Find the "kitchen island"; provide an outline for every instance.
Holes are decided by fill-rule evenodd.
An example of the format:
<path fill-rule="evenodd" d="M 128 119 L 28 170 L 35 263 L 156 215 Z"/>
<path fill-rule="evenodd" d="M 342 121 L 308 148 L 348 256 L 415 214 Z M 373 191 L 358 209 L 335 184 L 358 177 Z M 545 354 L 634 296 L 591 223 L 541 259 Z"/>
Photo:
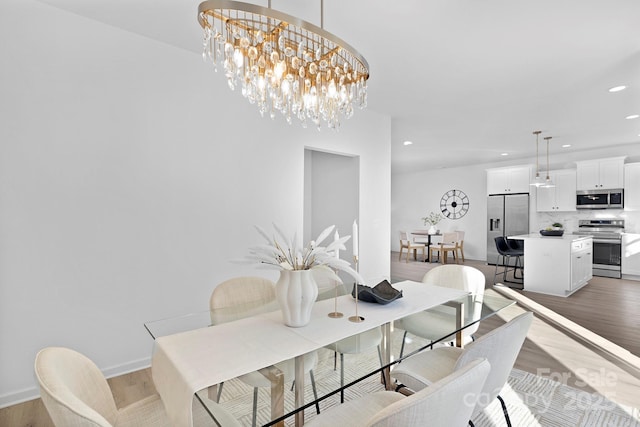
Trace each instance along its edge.
<path fill-rule="evenodd" d="M 565 297 L 570 295 L 588 283 L 592 276 L 592 250 L 593 244 L 591 236 L 566 234 L 562 236 L 542 236 L 538 232 L 524 235 L 509 236 L 509 239 L 524 240 L 524 290 Z"/>

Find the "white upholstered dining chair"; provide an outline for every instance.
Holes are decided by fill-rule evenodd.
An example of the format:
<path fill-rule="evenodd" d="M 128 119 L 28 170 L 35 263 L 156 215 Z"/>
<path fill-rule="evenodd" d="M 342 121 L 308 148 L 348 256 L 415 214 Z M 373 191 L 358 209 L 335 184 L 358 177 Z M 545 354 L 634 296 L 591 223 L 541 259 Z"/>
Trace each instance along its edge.
<path fill-rule="evenodd" d="M 220 283 L 213 291 L 210 298 L 210 306 L 211 320 L 213 325 L 219 324 L 268 312 L 278 309 L 275 294 L 275 284 L 270 280 L 259 277 L 235 277 Z M 258 395 L 258 388 L 270 388 L 272 384 L 269 379 L 259 372 L 252 372 L 239 377 L 240 380 L 253 387 L 253 409 L 252 426 L 256 425 Z M 304 369 L 310 376 L 313 393 L 317 401 L 317 394 L 313 370 L 319 360 L 316 351 L 304 355 Z M 295 376 L 295 364 L 293 360 L 287 360 L 273 365 L 283 373 L 285 383 L 291 381 Z M 222 392 L 223 384 L 218 384 L 218 402 Z M 316 403 L 316 410 L 319 414 L 319 405 Z"/>
<path fill-rule="evenodd" d="M 527 312 L 516 317 L 510 321 L 482 336 L 464 348 L 452 347 L 442 347 L 432 350 L 422 352 L 410 357 L 399 363 L 391 373 L 391 377 L 401 384 L 415 391 L 430 388 L 433 384 L 476 358 L 486 358 L 491 366 L 491 371 L 482 389 L 483 398 L 479 400 L 471 416 L 471 419 L 480 412 L 496 398 L 500 401 L 507 424 L 511 426 L 506 405 L 499 394 L 506 383 L 518 355 L 523 344 L 533 319 L 533 313 Z"/>
<path fill-rule="evenodd" d="M 159 395 L 152 395 L 122 408 L 117 408 L 110 388 L 103 374 L 91 360 L 79 352 L 63 347 L 48 347 L 38 352 L 35 362 L 35 374 L 38 381 L 42 400 L 55 426 L 60 427 L 127 427 L 135 426 L 172 427 Z M 207 407 L 222 426 L 239 427 L 239 423 L 229 414 L 213 402 L 208 402 Z M 206 421 L 209 416 L 200 406 L 201 411 L 194 411 L 194 419 Z M 210 417 L 208 425 L 212 423 Z"/>
<path fill-rule="evenodd" d="M 384 391 L 369 394 L 326 411 L 304 425 L 310 427 L 423 427 L 462 426 L 466 425 L 480 395 L 480 391 L 490 371 L 490 365 L 485 358 L 472 361 L 434 384 L 408 397 L 396 392 Z"/>
<path fill-rule="evenodd" d="M 438 266 L 428 271 L 424 276 L 422 282 L 426 284 L 463 290 L 468 291 L 471 295 L 469 303 L 465 304 L 465 317 L 468 321 L 480 319 L 481 315 L 486 280 L 484 274 L 474 267 L 454 264 L 447 264 Z M 403 356 L 405 343 L 408 333 L 433 341 L 443 338 L 448 333 L 455 330 L 456 321 L 454 307 L 437 307 L 436 308 L 413 314 L 395 322 L 395 326 L 405 331 L 404 334 L 399 357 Z M 473 334 L 479 329 L 479 321 L 463 330 L 463 344 L 468 343 L 473 340 Z M 442 340 L 446 342 L 454 340 L 454 335 L 451 335 Z"/>
<path fill-rule="evenodd" d="M 380 327 L 376 327 L 361 333 L 341 340 L 324 347 L 334 352 L 334 371 L 337 367 L 337 355 L 340 354 L 340 387 L 344 387 L 344 354 L 359 354 L 377 347 L 378 357 L 382 368 L 383 362 L 380 347 L 382 339 L 382 331 Z M 344 285 L 336 280 L 337 276 L 328 268 L 317 268 L 313 270 L 314 278 L 318 286 L 318 300 L 328 299 L 336 296 L 336 289 L 338 295 L 346 295 L 347 293 Z M 344 402 L 344 391 L 341 389 L 341 402 Z"/>

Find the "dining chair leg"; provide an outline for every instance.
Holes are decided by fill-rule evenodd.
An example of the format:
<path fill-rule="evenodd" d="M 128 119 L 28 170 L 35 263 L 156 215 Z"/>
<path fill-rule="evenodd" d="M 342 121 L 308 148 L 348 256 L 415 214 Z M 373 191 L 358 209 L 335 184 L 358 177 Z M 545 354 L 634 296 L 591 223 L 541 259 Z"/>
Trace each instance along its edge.
<path fill-rule="evenodd" d="M 341 375 L 340 373 L 340 385 L 341 389 L 340 394 L 341 403 L 344 403 L 344 391 L 342 388 L 344 385 L 344 354 L 340 352 Z"/>
<path fill-rule="evenodd" d="M 225 382 L 223 382 L 218 385 L 217 397 L 216 398 L 216 403 L 219 403 L 220 401 L 222 390 L 224 383 Z"/>
<path fill-rule="evenodd" d="M 320 414 L 320 409 L 318 401 L 318 397 L 315 380 L 313 372 L 313 370 L 310 370 L 309 372 L 311 384 L 315 402 L 316 410 L 317 414 Z"/>
<path fill-rule="evenodd" d="M 523 279 L 523 269 L 524 269 L 522 261 L 521 256 L 516 256 L 516 260 L 514 270 L 514 279 Z M 519 269 L 522 275 L 518 276 L 516 274 Z"/>
<path fill-rule="evenodd" d="M 494 275 L 494 286 L 496 283 L 496 278 L 499 273 L 497 271 L 499 266 L 501 257 L 503 258 L 503 262 L 504 261 L 504 257 L 502 255 L 498 255 L 497 258 L 495 266 Z"/>
<path fill-rule="evenodd" d="M 400 360 L 402 358 L 405 345 L 405 342 L 407 335 L 408 332 L 406 330 L 403 335 L 400 352 L 399 357 Z"/>
<path fill-rule="evenodd" d="M 334 351 L 334 371 L 338 370 L 337 369 L 337 351 Z"/>
<path fill-rule="evenodd" d="M 504 265 L 503 272 L 503 282 L 506 282 L 507 268 L 509 261 L 508 257 L 504 256 L 503 255 L 502 261 Z"/>
<path fill-rule="evenodd" d="M 380 365 L 381 369 L 384 365 L 380 345 L 378 345 L 377 348 L 378 355 L 379 357 Z M 387 384 L 385 375 L 383 371 L 381 371 L 381 375 L 383 384 L 385 388 L 385 391 L 387 388 Z"/>
<path fill-rule="evenodd" d="M 505 418 L 506 422 L 508 427 L 512 427 L 508 413 L 508 411 L 506 405 L 504 401 L 500 395 L 497 396 L 501 404 Z"/>
<path fill-rule="evenodd" d="M 253 396 L 253 408 L 252 423 L 252 427 L 256 427 L 257 409 L 258 391 L 258 387 L 254 387 Z"/>

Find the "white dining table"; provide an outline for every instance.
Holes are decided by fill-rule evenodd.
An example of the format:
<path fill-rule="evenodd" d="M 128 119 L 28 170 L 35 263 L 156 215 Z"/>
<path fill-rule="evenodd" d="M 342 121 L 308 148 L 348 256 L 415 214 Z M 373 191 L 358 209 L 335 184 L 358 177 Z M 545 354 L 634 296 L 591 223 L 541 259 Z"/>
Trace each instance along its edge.
<path fill-rule="evenodd" d="M 403 292 L 403 297 L 387 305 L 372 304 L 360 301 L 358 305 L 358 314 L 365 319 L 361 322 L 352 322 L 347 318 L 356 310 L 356 301 L 350 294 L 338 297 L 338 308 L 346 315 L 341 318 L 332 318 L 327 314 L 334 311 L 334 299 L 319 301 L 314 305 L 310 323 L 303 327 L 296 328 L 284 326 L 280 310 L 231 322 L 156 338 L 152 366 L 152 377 L 174 427 L 192 427 L 192 402 L 195 393 L 206 388 L 295 357 L 295 396 L 296 408 L 303 405 L 304 383 L 303 356 L 308 353 L 353 335 L 381 326 L 384 338 L 381 347 L 384 363 L 388 364 L 390 360 L 390 326 L 394 320 L 437 306 L 467 295 L 465 291 L 436 286 L 410 281 L 403 281 L 392 285 Z M 272 396 L 272 412 L 282 415 L 284 404 L 281 396 Z M 304 425 L 304 411 L 298 411 L 295 421 L 297 426 Z M 283 381 L 272 388 L 272 393 L 283 393 Z M 270 371 L 262 370 L 265 375 L 278 375 Z M 281 411 L 273 407 L 282 404 Z"/>

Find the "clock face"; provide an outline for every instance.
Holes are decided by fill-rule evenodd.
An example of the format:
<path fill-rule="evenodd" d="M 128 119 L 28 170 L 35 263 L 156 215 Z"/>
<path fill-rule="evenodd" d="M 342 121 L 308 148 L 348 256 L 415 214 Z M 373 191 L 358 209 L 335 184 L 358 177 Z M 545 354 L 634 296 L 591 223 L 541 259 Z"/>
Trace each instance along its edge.
<path fill-rule="evenodd" d="M 442 197 L 440 203 L 440 208 L 444 217 L 451 219 L 458 219 L 464 216 L 469 209 L 469 199 L 467 195 L 460 190 L 453 189 L 446 192 Z"/>

